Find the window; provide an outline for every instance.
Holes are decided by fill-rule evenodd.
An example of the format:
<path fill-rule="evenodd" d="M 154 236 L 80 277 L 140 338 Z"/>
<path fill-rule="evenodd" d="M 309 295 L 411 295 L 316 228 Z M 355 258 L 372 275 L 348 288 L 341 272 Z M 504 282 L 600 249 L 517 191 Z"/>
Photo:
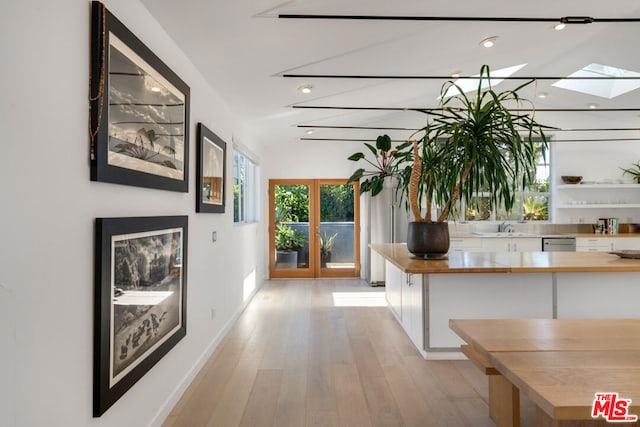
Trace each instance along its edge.
<path fill-rule="evenodd" d="M 543 144 L 537 144 L 536 182 L 525 188 L 515 193 L 515 202 L 511 212 L 505 211 L 503 207 L 494 206 L 489 193 L 480 193 L 469 203 L 460 210 L 464 213 L 464 221 L 474 221 L 492 220 L 501 221 L 549 221 L 549 202 L 550 198 L 549 185 L 550 163 L 549 150 L 544 150 Z"/>
<path fill-rule="evenodd" d="M 238 151 L 233 150 L 233 167 L 234 223 L 250 223 L 258 221 L 259 192 L 257 190 L 259 186 L 258 167 L 254 162 Z"/>

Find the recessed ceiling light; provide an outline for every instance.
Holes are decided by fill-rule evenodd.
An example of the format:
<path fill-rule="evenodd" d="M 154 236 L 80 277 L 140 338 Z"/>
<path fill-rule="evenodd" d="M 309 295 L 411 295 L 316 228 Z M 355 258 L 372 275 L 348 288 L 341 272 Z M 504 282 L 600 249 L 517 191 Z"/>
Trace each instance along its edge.
<path fill-rule="evenodd" d="M 547 97 L 549 95 L 545 92 L 541 92 L 537 94 L 537 97 L 542 99 Z"/>
<path fill-rule="evenodd" d="M 591 109 L 597 109 L 599 107 L 598 104 L 594 103 L 590 103 L 589 105 L 588 103 L 588 108 Z"/>
<path fill-rule="evenodd" d="M 313 86 L 309 84 L 305 85 L 303 85 L 298 87 L 298 91 L 303 92 L 301 93 L 308 94 L 312 92 Z"/>
<path fill-rule="evenodd" d="M 486 48 L 489 48 L 494 46 L 496 39 L 497 41 L 498 36 L 493 36 L 483 39 L 480 43 L 480 45 Z"/>
<path fill-rule="evenodd" d="M 156 86 L 152 86 L 154 87 L 151 87 L 151 91 L 154 92 L 159 92 L 162 90 L 158 87 Z"/>
<path fill-rule="evenodd" d="M 561 22 L 553 26 L 553 29 L 557 31 L 560 31 L 566 28 L 566 24 L 563 22 Z"/>
<path fill-rule="evenodd" d="M 460 78 L 461 74 L 461 72 L 455 72 L 451 74 L 450 77 L 456 79 Z"/>
<path fill-rule="evenodd" d="M 306 129 L 306 134 L 309 135 L 313 134 L 314 133 L 314 129 L 308 129 L 307 131 Z"/>

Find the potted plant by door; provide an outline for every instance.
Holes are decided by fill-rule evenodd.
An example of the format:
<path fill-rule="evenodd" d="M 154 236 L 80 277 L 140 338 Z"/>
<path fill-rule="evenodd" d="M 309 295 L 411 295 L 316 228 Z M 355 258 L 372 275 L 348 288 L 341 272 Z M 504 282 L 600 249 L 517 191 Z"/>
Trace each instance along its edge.
<path fill-rule="evenodd" d="M 330 235 L 327 233 L 322 233 L 320 239 L 321 261 L 321 267 L 324 268 L 326 267 L 328 262 L 331 262 L 331 252 L 335 242 L 335 240 L 339 233 L 335 233 Z"/>
<path fill-rule="evenodd" d="M 300 231 L 294 229 L 288 225 L 284 224 L 279 224 L 277 227 L 275 236 L 276 258 L 276 266 L 280 268 L 297 268 L 298 264 L 298 252 L 302 247 L 303 249 L 306 239 L 305 235 Z"/>
<path fill-rule="evenodd" d="M 531 114 L 509 110 L 525 102 L 517 93 L 533 81 L 526 82 L 515 89 L 497 93 L 491 88 L 489 67 L 485 64 L 480 71 L 477 90 L 470 97 L 453 81 L 446 82 L 441 89 L 441 108 L 429 110 L 415 109 L 429 115 L 427 124 L 411 136 L 408 141 L 393 148 L 389 135 L 378 136 L 375 147 L 365 143 L 374 158 L 370 159 L 362 152 L 355 153 L 348 158 L 354 161 L 363 160 L 373 166 L 373 170 L 359 169 L 349 178 L 349 182 L 364 179 L 361 185 L 361 192 L 371 191 L 372 197 L 382 192 L 384 179 L 397 179 L 397 196 L 402 200 L 414 219 L 409 224 L 407 243 L 408 251 L 420 258 L 441 258 L 448 252 L 449 244 L 448 219 L 459 209 L 459 201 L 464 200 L 468 205 L 479 192 L 489 193 L 494 205 L 502 205 L 508 212 L 514 206 L 516 191 L 535 182 L 536 160 L 535 143 L 547 144 L 542 125 L 536 122 Z"/>

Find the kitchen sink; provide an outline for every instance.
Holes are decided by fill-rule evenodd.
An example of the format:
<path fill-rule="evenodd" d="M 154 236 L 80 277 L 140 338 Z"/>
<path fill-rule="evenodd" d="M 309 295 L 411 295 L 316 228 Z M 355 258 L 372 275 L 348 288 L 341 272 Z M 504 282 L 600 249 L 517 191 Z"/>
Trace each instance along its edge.
<path fill-rule="evenodd" d="M 481 236 L 486 237 L 536 237 L 539 235 L 529 233 L 521 232 L 472 232 L 472 234 Z"/>

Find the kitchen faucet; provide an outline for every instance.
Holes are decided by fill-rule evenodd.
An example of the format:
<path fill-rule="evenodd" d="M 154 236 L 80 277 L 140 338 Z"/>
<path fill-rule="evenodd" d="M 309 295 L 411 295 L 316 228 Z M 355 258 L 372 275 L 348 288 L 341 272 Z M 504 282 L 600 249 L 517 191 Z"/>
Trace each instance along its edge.
<path fill-rule="evenodd" d="M 498 232 L 505 232 L 509 233 L 514 232 L 514 226 L 510 223 L 502 222 L 504 223 L 499 224 L 498 228 Z"/>

